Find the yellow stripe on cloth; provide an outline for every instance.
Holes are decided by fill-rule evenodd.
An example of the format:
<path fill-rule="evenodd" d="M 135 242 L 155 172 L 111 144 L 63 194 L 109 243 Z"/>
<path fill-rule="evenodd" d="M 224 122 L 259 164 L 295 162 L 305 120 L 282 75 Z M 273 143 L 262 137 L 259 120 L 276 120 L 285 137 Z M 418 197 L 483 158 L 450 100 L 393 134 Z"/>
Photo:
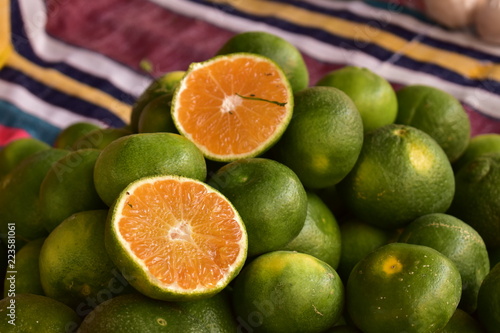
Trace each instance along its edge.
<path fill-rule="evenodd" d="M 210 2 L 228 4 L 243 12 L 259 16 L 272 16 L 302 26 L 320 29 L 345 38 L 353 40 L 358 44 L 360 49 L 368 43 L 376 44 L 396 54 L 400 54 L 417 61 L 437 65 L 472 79 L 491 79 L 500 81 L 500 64 L 485 62 L 449 51 L 437 48 L 414 41 L 408 41 L 393 34 L 378 28 L 376 26 L 353 22 L 285 4 L 260 0 L 213 0 Z"/>
<path fill-rule="evenodd" d="M 120 118 L 126 123 L 130 121 L 131 106 L 107 94 L 100 90 L 82 83 L 55 70 L 39 66 L 31 62 L 15 52 L 12 52 L 6 63 L 11 67 L 22 72 L 45 85 L 67 94 L 81 99 L 110 111 Z"/>
<path fill-rule="evenodd" d="M 10 4 L 9 0 L 0 0 L 0 70 L 4 66 L 8 58 L 12 51 L 12 46 L 10 42 L 10 38 L 11 34 L 10 29 Z"/>

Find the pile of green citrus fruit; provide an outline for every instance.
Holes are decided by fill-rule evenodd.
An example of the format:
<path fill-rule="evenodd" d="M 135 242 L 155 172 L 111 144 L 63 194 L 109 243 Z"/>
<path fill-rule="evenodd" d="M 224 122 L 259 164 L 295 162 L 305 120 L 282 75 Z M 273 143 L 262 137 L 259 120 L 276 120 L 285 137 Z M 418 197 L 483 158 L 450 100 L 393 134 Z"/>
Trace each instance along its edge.
<path fill-rule="evenodd" d="M 0 195 L 1 269 L 4 299 L 0 300 L 0 332 L 298 332 L 434 333 L 447 332 L 497 332 L 500 325 L 500 133 L 471 136 L 470 120 L 459 100 L 436 87 L 415 85 L 396 90 L 386 80 L 365 68 L 350 66 L 325 74 L 315 85 L 310 83 L 307 67 L 299 51 L 283 38 L 263 32 L 248 32 L 235 35 L 210 59 L 164 75 L 152 83 L 134 104 L 129 125 L 123 128 L 104 128 L 88 123 L 76 123 L 62 130 L 53 146 L 35 139 L 19 139 L 0 149 Z"/>

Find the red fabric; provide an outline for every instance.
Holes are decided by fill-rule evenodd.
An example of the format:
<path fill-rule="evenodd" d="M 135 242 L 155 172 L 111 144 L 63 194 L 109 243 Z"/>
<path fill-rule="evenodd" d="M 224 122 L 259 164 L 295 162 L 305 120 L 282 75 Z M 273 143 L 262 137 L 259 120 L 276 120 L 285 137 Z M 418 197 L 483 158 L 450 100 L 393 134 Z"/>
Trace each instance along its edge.
<path fill-rule="evenodd" d="M 400 5 L 416 10 L 421 11 L 423 12 L 425 7 L 424 0 L 383 0 L 381 1 L 396 5 Z M 440 0 L 433 0 L 436 1 L 442 1 Z"/>
<path fill-rule="evenodd" d="M 196 61 L 203 61 L 211 57 L 233 33 L 216 27 L 205 22 L 177 15 L 148 1 L 140 0 L 101 0 L 97 1 L 77 0 L 67 1 L 47 0 L 48 18 L 46 29 L 50 34 L 61 40 L 105 55 L 132 68 L 139 70 L 141 61 L 146 59 L 153 64 L 152 76 L 158 76 L 166 72 L 176 70 L 185 70 L 190 63 Z"/>
<path fill-rule="evenodd" d="M 96 2 L 91 2 L 84 0 L 61 1 L 57 0 L 48 0 L 48 22 L 46 28 L 51 35 L 68 43 L 98 52 L 135 69 L 140 70 L 140 62 L 146 59 L 154 65 L 152 75 L 156 77 L 164 73 L 175 70 L 186 70 L 190 63 L 207 60 L 213 56 L 220 48 L 234 33 L 217 27 L 202 21 L 178 15 L 147 1 L 139 0 L 103 0 Z M 314 84 L 328 71 L 341 67 L 341 64 L 326 64 L 304 55 L 310 74 L 310 83 Z M 170 40 L 169 36 L 175 37 Z"/>
<path fill-rule="evenodd" d="M 474 136 L 479 134 L 490 133 L 500 133 L 500 121 L 490 118 L 476 111 L 472 108 L 466 105 L 465 104 L 465 108 L 469 116 L 471 123 L 471 135 Z"/>
<path fill-rule="evenodd" d="M 4 146 L 10 142 L 18 139 L 31 137 L 29 133 L 22 129 L 9 127 L 1 125 L 0 126 L 0 147 Z"/>

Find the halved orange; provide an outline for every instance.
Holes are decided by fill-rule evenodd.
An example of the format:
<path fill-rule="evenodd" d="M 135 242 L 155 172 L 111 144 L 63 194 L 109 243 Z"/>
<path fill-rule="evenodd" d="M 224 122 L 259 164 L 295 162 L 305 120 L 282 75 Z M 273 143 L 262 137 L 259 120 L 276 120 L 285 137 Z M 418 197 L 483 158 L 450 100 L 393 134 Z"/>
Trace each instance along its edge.
<path fill-rule="evenodd" d="M 247 251 L 247 236 L 245 227 L 238 213 L 231 203 L 219 192 L 201 181 L 178 176 L 169 175 L 143 178 L 131 183 L 121 194 L 110 211 L 106 231 L 106 249 L 119 269 L 132 286 L 145 295 L 156 299 L 173 301 L 178 300 L 190 300 L 209 297 L 221 291 L 240 271 L 246 259 Z"/>
<path fill-rule="evenodd" d="M 172 104 L 172 117 L 179 132 L 195 143 L 207 158 L 218 161 L 231 161 L 243 158 L 254 157 L 262 153 L 272 146 L 281 136 L 291 119 L 293 107 L 293 94 L 288 80 L 279 66 L 269 58 L 260 55 L 248 53 L 235 53 L 213 57 L 205 62 L 191 64 L 175 93 Z"/>

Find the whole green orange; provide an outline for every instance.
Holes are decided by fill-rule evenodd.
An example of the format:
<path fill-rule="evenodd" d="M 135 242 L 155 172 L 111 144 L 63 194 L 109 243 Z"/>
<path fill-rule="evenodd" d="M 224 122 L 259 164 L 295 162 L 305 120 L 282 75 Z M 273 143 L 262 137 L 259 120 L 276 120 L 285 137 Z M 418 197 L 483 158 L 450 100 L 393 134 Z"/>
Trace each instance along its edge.
<path fill-rule="evenodd" d="M 130 135 L 114 140 L 102 150 L 96 161 L 94 169 L 94 183 L 98 194 L 109 207 L 125 187 L 133 181 L 146 176 L 163 175 L 177 175 L 202 180 L 206 179 L 206 166 L 204 157 L 200 150 L 190 141 L 184 137 L 174 133 L 144 133 Z"/>
<path fill-rule="evenodd" d="M 220 168 L 209 180 L 209 184 L 225 195 L 234 206 L 240 215 L 245 225 L 248 236 L 248 256 L 253 257 L 260 254 L 281 249 L 299 234 L 304 225 L 307 213 L 307 194 L 302 184 L 294 172 L 284 165 L 274 160 L 262 158 L 250 158 L 232 162 Z"/>
<path fill-rule="evenodd" d="M 275 144 L 276 159 L 288 166 L 297 174 L 305 186 L 312 189 L 323 188 L 337 184 L 349 173 L 354 166 L 361 150 L 363 142 L 363 126 L 361 117 L 351 99 L 341 90 L 331 87 L 310 87 L 296 93 L 294 99 L 295 103 L 293 117 L 280 140 Z"/>
<path fill-rule="evenodd" d="M 274 251 L 260 256 L 248 264 L 236 278 L 233 287 L 233 304 L 239 324 L 239 330 L 254 332 L 297 333 L 322 332 L 332 326 L 340 317 L 344 302 L 344 287 L 336 271 L 326 263 L 310 255 L 291 251 Z"/>
<path fill-rule="evenodd" d="M 401 243 L 392 243 L 383 246 L 370 253 L 355 266 L 348 280 L 346 288 L 346 302 L 348 314 L 356 326 L 366 333 L 411 332 L 425 333 L 438 332 L 444 328 L 454 313 L 460 299 L 462 286 L 460 273 L 452 261 L 437 251 L 427 246 Z"/>
<path fill-rule="evenodd" d="M 386 229 L 393 229 L 402 227 L 421 215 L 432 213 L 443 213 L 450 207 L 455 191 L 455 180 L 453 170 L 449 161 L 442 148 L 428 134 L 412 126 L 391 124 L 381 127 L 366 134 L 361 152 L 355 166 L 339 185 L 338 189 L 347 206 L 352 213 L 362 221 Z"/>

